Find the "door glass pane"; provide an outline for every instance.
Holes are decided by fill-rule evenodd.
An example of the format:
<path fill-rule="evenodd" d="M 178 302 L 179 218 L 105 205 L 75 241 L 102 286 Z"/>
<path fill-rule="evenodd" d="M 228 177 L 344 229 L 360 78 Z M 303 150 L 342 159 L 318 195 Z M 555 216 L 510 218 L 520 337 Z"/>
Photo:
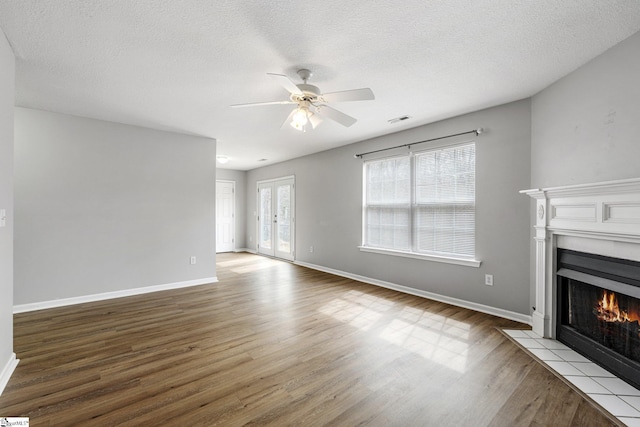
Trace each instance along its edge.
<path fill-rule="evenodd" d="M 268 249 L 272 248 L 272 237 L 271 233 L 272 215 L 271 198 L 272 200 L 271 192 L 271 188 L 265 187 L 260 190 L 260 247 L 263 249 Z"/>
<path fill-rule="evenodd" d="M 288 185 L 281 185 L 277 187 L 277 250 L 281 252 L 290 253 L 291 249 L 291 185 L 287 184 Z"/>

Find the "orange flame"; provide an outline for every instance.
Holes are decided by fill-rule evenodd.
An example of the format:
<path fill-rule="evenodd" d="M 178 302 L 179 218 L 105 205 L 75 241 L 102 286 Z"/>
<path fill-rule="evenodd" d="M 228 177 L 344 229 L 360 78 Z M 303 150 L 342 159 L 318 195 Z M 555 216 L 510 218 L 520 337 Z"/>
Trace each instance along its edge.
<path fill-rule="evenodd" d="M 632 322 L 638 320 L 640 320 L 637 315 L 631 315 L 626 311 L 620 309 L 617 301 L 617 297 L 615 293 L 604 290 L 602 298 L 595 307 L 596 314 L 599 320 L 603 320 L 607 322 Z"/>

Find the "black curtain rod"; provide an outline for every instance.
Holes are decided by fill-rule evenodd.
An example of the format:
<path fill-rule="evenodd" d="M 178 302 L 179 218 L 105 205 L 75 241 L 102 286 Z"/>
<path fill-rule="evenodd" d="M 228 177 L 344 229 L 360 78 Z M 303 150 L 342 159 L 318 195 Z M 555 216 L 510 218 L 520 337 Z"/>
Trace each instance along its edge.
<path fill-rule="evenodd" d="M 410 147 L 413 145 L 444 139 L 458 136 L 473 133 L 477 136 L 483 133 L 483 128 L 479 128 L 473 130 L 459 133 L 425 140 L 396 146 L 372 151 L 353 155 L 356 158 L 361 158 L 366 155 L 380 152 L 394 149 L 406 147 Z"/>

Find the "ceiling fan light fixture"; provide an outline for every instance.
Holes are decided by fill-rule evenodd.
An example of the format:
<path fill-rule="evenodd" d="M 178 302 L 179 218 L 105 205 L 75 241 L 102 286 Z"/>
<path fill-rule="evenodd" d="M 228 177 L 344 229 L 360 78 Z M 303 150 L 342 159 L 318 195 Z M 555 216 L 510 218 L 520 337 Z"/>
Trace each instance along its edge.
<path fill-rule="evenodd" d="M 292 120 L 290 124 L 294 129 L 299 130 L 305 132 L 305 127 L 308 122 L 308 118 L 310 113 L 308 109 L 303 107 L 299 107 L 292 117 Z"/>

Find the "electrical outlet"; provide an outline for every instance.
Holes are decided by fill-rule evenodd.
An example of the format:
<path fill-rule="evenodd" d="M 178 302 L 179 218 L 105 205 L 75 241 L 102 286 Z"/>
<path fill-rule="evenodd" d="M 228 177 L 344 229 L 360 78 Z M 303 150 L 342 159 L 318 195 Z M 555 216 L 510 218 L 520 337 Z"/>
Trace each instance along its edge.
<path fill-rule="evenodd" d="M 309 247 L 309 252 L 312 253 L 314 252 L 314 247 L 312 246 Z"/>
<path fill-rule="evenodd" d="M 191 256 L 190 259 L 190 263 L 191 265 L 195 265 L 197 260 L 196 261 L 196 256 Z"/>
<path fill-rule="evenodd" d="M 489 286 L 493 286 L 493 275 L 489 274 L 485 274 L 485 285 Z"/>

